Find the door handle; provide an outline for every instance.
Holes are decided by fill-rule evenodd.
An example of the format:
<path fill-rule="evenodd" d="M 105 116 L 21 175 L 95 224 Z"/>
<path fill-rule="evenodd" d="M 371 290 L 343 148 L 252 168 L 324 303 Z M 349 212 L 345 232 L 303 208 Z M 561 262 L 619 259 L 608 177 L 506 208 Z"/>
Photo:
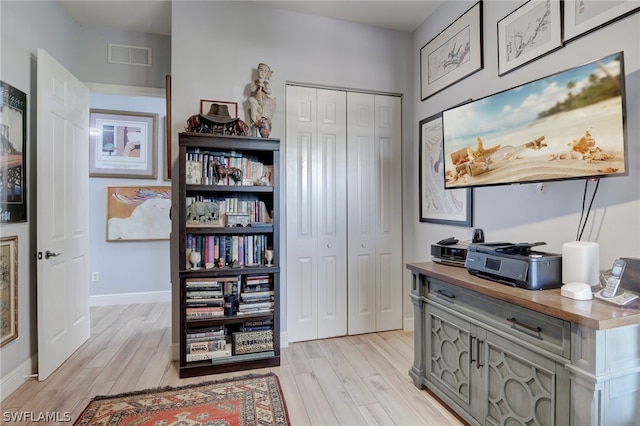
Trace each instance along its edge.
<path fill-rule="evenodd" d="M 54 253 L 48 250 L 45 253 L 45 259 L 49 259 L 51 257 L 56 257 L 62 254 L 63 253 Z"/>

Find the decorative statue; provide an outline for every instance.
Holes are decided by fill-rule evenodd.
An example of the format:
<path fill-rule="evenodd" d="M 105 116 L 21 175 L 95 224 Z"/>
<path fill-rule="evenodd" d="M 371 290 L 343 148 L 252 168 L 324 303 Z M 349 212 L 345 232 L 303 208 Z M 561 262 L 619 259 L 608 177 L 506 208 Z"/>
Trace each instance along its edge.
<path fill-rule="evenodd" d="M 271 130 L 271 120 L 275 111 L 276 105 L 275 99 L 270 98 L 271 90 L 269 79 L 273 73 L 268 65 L 260 63 L 257 69 L 258 78 L 252 81 L 251 86 L 251 90 L 252 94 L 249 99 L 250 107 L 251 125 L 255 127 L 263 137 L 268 137 Z"/>

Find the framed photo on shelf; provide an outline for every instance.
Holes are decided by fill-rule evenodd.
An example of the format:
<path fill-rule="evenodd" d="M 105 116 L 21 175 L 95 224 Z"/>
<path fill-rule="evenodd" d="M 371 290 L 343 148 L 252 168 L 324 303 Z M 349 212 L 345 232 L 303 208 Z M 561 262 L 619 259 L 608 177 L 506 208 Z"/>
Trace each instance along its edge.
<path fill-rule="evenodd" d="M 89 175 L 95 177 L 133 178 L 157 179 L 157 128 L 158 114 L 150 113 L 90 109 L 90 121 L 91 133 Z"/>
<path fill-rule="evenodd" d="M 106 241 L 136 241 L 165 240 L 169 239 L 171 228 L 171 222 L 169 214 L 171 206 L 171 186 L 107 186 L 107 210 Z"/>
<path fill-rule="evenodd" d="M 420 148 L 419 161 L 420 222 L 426 222 L 468 227 L 472 227 L 472 189 L 464 188 L 449 190 L 444 190 L 444 168 L 442 144 L 443 136 L 442 113 L 438 113 L 421 121 L 419 125 L 419 144 Z"/>
<path fill-rule="evenodd" d="M 0 153 L 0 201 L 0 223 L 26 222 L 27 218 L 27 196 L 26 191 L 27 187 L 26 178 L 27 174 L 26 165 L 27 113 L 27 94 L 0 80 L 0 112 L 0 137 L 2 141 L 2 149 Z"/>
<path fill-rule="evenodd" d="M 18 272 L 18 236 L 0 237 L 0 305 L 3 309 L 0 309 L 0 348 L 18 337 L 18 280 L 17 276 Z"/>
<path fill-rule="evenodd" d="M 640 11 L 640 0 L 600 1 L 564 0 L 564 42 L 568 41 L 586 34 L 627 16 Z"/>
<path fill-rule="evenodd" d="M 503 75 L 532 61 L 539 57 L 562 47 L 562 33 L 561 5 L 559 1 L 543 0 L 530 0 L 497 23 L 498 36 L 498 67 L 499 75 Z"/>
<path fill-rule="evenodd" d="M 483 68 L 482 13 L 482 2 L 478 2 L 454 22 L 420 49 L 421 100 L 423 101 L 438 92 Z"/>
<path fill-rule="evenodd" d="M 229 114 L 231 118 L 238 118 L 238 103 L 236 102 L 219 101 L 213 100 L 200 100 L 200 114 L 207 114 L 210 110 L 212 104 L 225 105 L 227 106 Z"/>

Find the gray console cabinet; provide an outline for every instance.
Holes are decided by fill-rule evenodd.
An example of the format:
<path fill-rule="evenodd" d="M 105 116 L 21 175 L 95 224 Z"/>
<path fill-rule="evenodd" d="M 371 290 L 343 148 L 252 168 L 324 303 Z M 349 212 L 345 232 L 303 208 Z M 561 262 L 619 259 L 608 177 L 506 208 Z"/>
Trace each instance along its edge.
<path fill-rule="evenodd" d="M 517 289 L 471 276 L 464 269 L 429 263 L 407 265 L 414 275 L 411 297 L 414 306 L 415 348 L 414 364 L 408 373 L 418 388 L 427 388 L 470 424 L 495 425 L 519 424 L 536 425 L 636 425 L 640 411 L 640 310 L 612 307 L 591 301 L 574 301 L 561 297 L 558 290 L 533 291 Z M 596 317 L 581 317 L 580 311 Z"/>

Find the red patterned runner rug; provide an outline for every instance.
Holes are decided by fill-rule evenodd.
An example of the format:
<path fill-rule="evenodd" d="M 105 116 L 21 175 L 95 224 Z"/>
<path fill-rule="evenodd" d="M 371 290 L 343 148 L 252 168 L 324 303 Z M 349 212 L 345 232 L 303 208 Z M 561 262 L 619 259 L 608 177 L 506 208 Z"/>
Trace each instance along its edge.
<path fill-rule="evenodd" d="M 181 387 L 152 389 L 111 396 L 97 396 L 88 405 L 74 425 L 155 425 L 169 426 L 173 425 L 204 426 L 222 425 L 237 426 L 290 425 L 285 403 L 277 376 L 272 373 L 264 375 L 252 375 L 211 382 L 205 382 Z"/>

